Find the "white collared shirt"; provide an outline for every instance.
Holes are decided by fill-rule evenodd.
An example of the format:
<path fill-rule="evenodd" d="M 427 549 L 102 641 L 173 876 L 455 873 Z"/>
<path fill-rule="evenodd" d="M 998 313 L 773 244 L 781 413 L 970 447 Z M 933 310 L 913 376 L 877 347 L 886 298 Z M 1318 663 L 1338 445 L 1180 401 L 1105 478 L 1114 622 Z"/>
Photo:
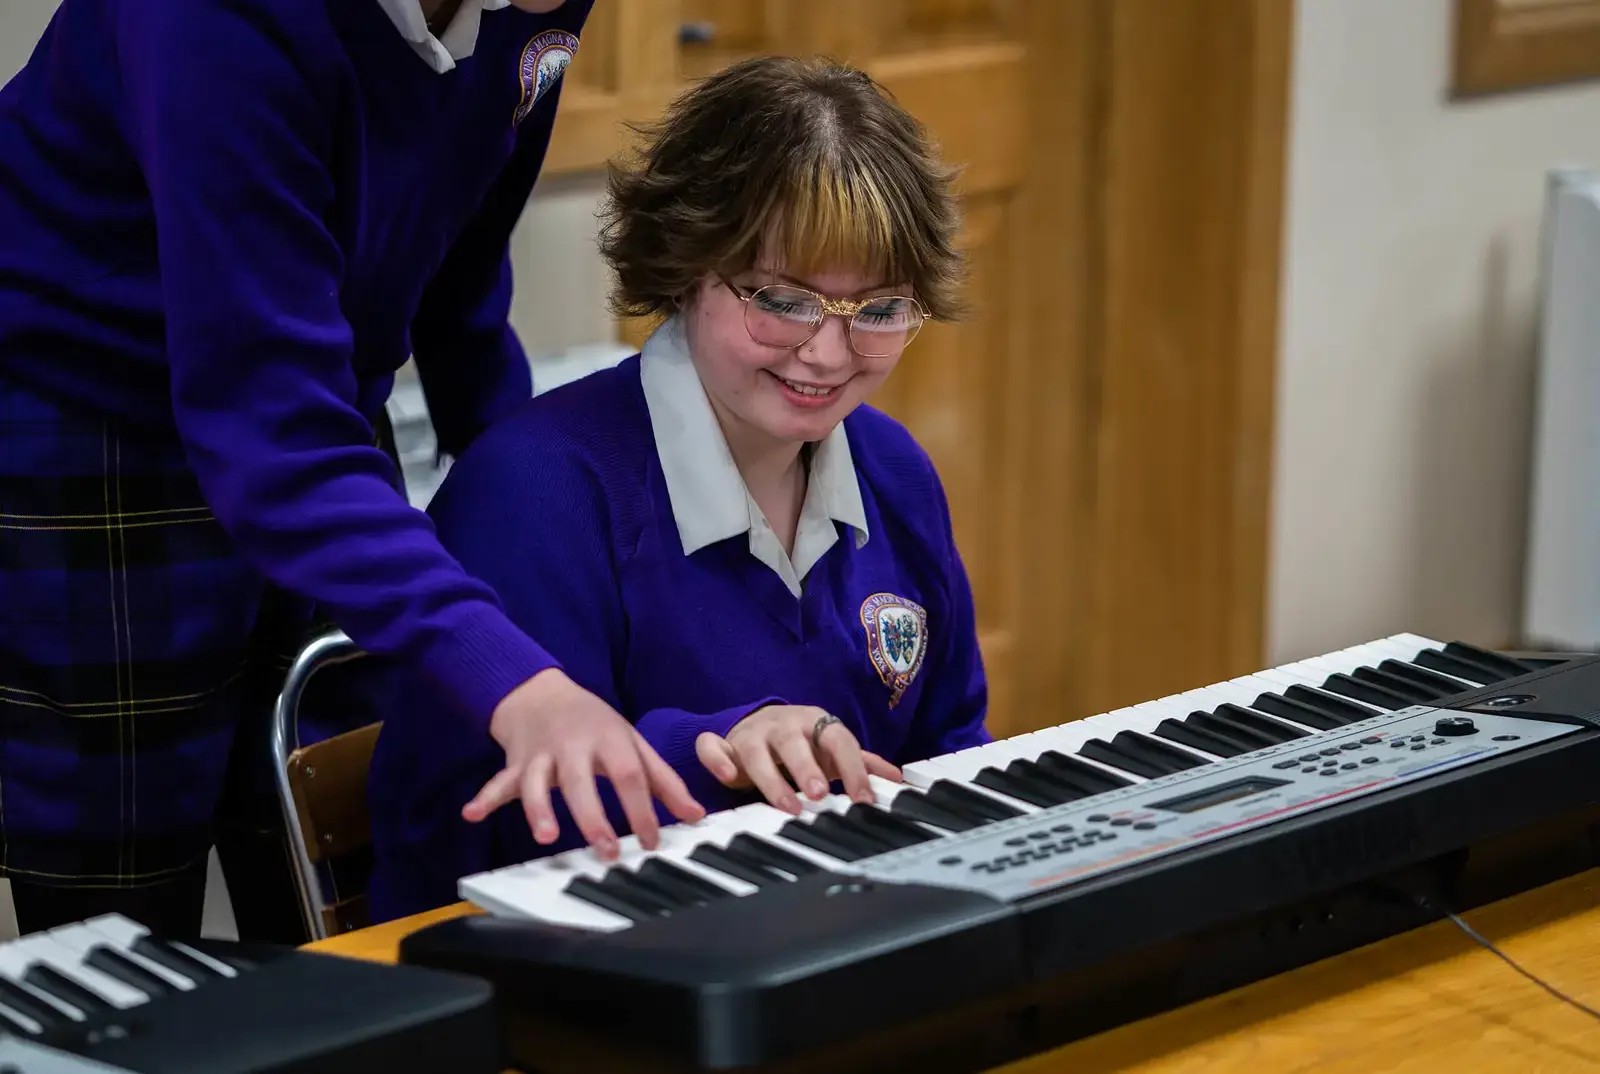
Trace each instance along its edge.
<path fill-rule="evenodd" d="M 377 0 L 412 48 L 437 72 L 444 73 L 453 69 L 457 62 L 472 55 L 477 41 L 482 11 L 497 10 L 508 6 L 510 0 L 464 0 L 440 39 L 429 30 L 420 0 Z"/>
<path fill-rule="evenodd" d="M 869 535 L 860 488 L 844 423 L 837 425 L 812 453 L 807 490 L 798 523 L 791 560 L 739 473 L 717 419 L 689 355 L 680 320 L 674 316 L 654 331 L 641 350 L 641 378 L 656 446 L 685 555 L 722 540 L 748 533 L 750 553 L 778 574 L 792 594 L 799 598 L 803 579 L 837 539 L 836 520 L 853 528 L 857 548 L 865 544 Z"/>

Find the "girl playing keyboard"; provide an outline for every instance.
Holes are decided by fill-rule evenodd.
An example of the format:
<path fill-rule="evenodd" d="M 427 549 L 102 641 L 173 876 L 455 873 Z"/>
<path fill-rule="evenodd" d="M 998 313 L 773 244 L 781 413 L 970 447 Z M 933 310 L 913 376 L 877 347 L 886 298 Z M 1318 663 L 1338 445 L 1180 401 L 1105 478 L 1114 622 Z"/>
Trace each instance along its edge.
<path fill-rule="evenodd" d="M 547 647 L 572 679 L 616 707 L 712 812 L 758 796 L 791 813 L 836 781 L 857 800 L 872 801 L 869 774 L 898 780 L 898 765 L 985 742 L 986 688 L 969 589 L 940 481 L 928 457 L 901 425 L 866 404 L 928 321 L 958 315 L 957 200 L 919 125 L 856 69 L 769 56 L 732 66 L 683 95 L 650 133 L 640 161 L 612 172 L 601 249 L 616 272 L 618 312 L 662 318 L 638 356 L 538 397 L 483 435 L 455 465 L 429 508 L 444 547 L 499 594 L 511 619 Z M 450 733 L 426 682 L 399 666 L 374 665 L 370 686 L 387 715 L 371 771 L 376 865 L 369 898 L 377 921 L 453 901 L 458 877 L 583 844 L 607 844 L 626 824 L 610 786 L 555 759 L 528 782 L 493 779 L 505 759 L 488 736 Z M 574 825 L 569 804 L 581 815 L 602 804 L 610 826 Z"/>

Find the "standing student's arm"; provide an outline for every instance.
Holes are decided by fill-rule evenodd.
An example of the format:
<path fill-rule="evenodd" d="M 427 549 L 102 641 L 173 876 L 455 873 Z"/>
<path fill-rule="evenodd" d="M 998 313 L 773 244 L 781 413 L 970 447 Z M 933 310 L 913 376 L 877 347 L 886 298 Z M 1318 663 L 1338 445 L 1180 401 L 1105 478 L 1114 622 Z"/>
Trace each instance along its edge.
<path fill-rule="evenodd" d="M 501 595 L 511 619 L 526 632 L 539 638 L 575 682 L 620 710 L 624 703 L 623 673 L 630 638 L 619 585 L 618 540 L 612 530 L 608 490 L 579 450 L 556 434 L 545 440 L 526 423 L 513 420 L 488 432 L 452 470 L 429 506 L 442 543 L 471 574 L 485 581 Z M 625 713 L 645 741 L 676 770 L 696 800 L 710 810 L 724 808 L 741 799 L 714 778 L 697 759 L 695 744 L 702 732 L 723 735 L 752 712 L 786 703 L 777 696 L 736 701 L 718 712 L 700 713 L 669 707 Z M 612 823 L 621 823 L 614 796 L 607 790 L 601 798 Z M 650 639 L 633 639 L 635 644 L 648 646 Z"/>
<path fill-rule="evenodd" d="M 328 27 L 288 23 L 270 4 L 146 1 L 114 7 L 117 54 L 126 103 L 128 134 L 152 198 L 161 266 L 173 411 L 189 460 L 214 515 L 245 557 L 274 582 L 321 605 L 364 651 L 396 656 L 431 678 L 476 732 L 508 743 L 508 773 L 496 793 L 515 778 L 539 832 L 539 794 L 528 772 L 561 749 L 611 757 L 628 778 L 630 811 L 653 821 L 647 788 L 653 786 L 681 817 L 699 812 L 659 757 L 639 752 L 619 716 L 565 683 L 549 653 L 506 617 L 492 589 L 466 572 L 440 547 L 429 523 L 390 485 L 391 466 L 357 406 L 352 333 L 340 303 L 346 268 L 337 232 L 356 227 L 336 200 L 332 163 L 341 151 L 339 45 Z"/>
<path fill-rule="evenodd" d="M 563 82 L 559 80 L 540 100 L 536 109 L 523 121 L 514 154 L 450 250 L 423 295 L 412 325 L 413 354 L 441 453 L 458 458 L 482 430 L 533 394 L 530 370 L 523 347 L 508 320 L 514 286 L 509 241 L 539 175 L 549 143 Z"/>

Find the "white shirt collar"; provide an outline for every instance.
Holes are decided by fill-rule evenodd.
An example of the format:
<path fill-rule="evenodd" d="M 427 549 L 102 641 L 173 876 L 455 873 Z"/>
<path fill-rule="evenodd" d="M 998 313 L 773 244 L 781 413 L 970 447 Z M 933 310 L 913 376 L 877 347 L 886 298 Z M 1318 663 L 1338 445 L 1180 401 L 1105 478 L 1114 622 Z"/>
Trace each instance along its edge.
<path fill-rule="evenodd" d="M 641 351 L 641 378 L 657 451 L 685 555 L 740 534 L 748 534 L 751 554 L 776 571 L 796 598 L 807 573 L 837 539 L 836 521 L 852 527 L 859 548 L 869 537 L 859 482 L 844 424 L 840 422 L 812 452 L 807 491 L 797 528 L 793 558 L 787 555 L 741 477 L 687 349 L 680 321 L 675 316 L 654 330 Z"/>
<path fill-rule="evenodd" d="M 464 0 L 440 39 L 430 32 L 419 0 L 377 0 L 412 48 L 437 72 L 444 73 L 453 69 L 458 61 L 471 56 L 476 46 L 482 11 L 497 10 L 508 6 L 510 0 Z"/>

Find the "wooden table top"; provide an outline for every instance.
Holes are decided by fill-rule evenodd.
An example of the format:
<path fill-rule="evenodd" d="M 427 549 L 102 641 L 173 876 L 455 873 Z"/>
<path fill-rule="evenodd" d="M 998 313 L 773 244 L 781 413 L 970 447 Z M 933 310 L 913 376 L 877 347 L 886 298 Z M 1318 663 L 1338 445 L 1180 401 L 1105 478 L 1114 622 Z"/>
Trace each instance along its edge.
<path fill-rule="evenodd" d="M 1480 1074 L 1600 1072 L 1600 1022 L 1549 995 L 1445 921 L 1007 1065 L 992 1074 L 1096 1074 L 1115 1071 L 1142 1074 L 1206 1074 L 1241 1071 L 1257 1074 Z M 1467 921 L 1530 972 L 1590 1007 L 1600 1008 L 1600 870 L 1593 870 L 1464 915 Z M 312 949 L 379 961 L 394 961 L 401 937 L 423 926 L 472 911 L 460 904 L 309 945 Z"/>

